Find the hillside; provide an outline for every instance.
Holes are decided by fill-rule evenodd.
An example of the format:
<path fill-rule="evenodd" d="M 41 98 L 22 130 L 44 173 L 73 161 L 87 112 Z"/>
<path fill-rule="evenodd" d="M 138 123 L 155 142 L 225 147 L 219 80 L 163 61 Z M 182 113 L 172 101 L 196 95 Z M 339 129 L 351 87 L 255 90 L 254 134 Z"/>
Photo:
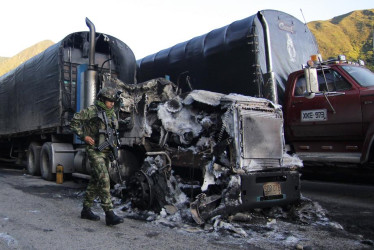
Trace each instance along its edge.
<path fill-rule="evenodd" d="M 40 53 L 50 46 L 54 44 L 53 42 L 49 40 L 45 40 L 45 41 L 40 42 L 30 47 L 25 49 L 16 55 L 10 58 L 0 57 L 0 76 L 8 72 L 32 57 Z"/>
<path fill-rule="evenodd" d="M 0 63 L 1 63 L 9 58 L 5 57 L 0 57 Z"/>
<path fill-rule="evenodd" d="M 327 59 L 331 57 L 335 57 L 340 54 L 344 54 L 351 60 L 363 59 L 369 68 L 374 69 L 373 46 L 374 14 L 374 9 L 370 9 L 368 10 L 359 10 L 348 13 L 344 15 L 338 16 L 326 21 L 314 21 L 307 24 L 309 28 L 315 36 L 323 58 Z"/>

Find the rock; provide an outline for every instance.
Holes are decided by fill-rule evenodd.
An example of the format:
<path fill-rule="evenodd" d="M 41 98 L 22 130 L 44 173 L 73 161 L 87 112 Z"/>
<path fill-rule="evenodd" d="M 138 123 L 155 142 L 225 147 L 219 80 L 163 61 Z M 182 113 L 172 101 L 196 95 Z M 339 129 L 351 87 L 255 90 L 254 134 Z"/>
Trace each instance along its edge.
<path fill-rule="evenodd" d="M 171 205 L 165 205 L 164 207 L 167 214 L 174 215 L 178 210 L 175 206 Z"/>
<path fill-rule="evenodd" d="M 303 250 L 304 249 L 303 246 L 304 245 L 298 244 L 297 243 L 296 248 L 298 250 Z"/>
<path fill-rule="evenodd" d="M 230 216 L 229 215 L 229 220 L 230 222 L 234 221 L 243 222 L 250 222 L 252 220 L 252 216 L 249 214 L 241 213 L 237 213 L 237 214 Z"/>

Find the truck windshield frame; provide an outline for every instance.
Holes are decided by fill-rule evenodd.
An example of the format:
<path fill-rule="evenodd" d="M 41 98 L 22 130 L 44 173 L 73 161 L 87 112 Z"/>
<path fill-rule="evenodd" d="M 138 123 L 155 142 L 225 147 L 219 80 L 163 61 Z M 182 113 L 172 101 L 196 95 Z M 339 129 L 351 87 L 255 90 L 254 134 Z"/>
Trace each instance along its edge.
<path fill-rule="evenodd" d="M 366 68 L 350 65 L 342 65 L 341 68 L 351 76 L 360 86 L 365 87 L 370 87 L 374 86 L 374 73 L 368 69 Z"/>

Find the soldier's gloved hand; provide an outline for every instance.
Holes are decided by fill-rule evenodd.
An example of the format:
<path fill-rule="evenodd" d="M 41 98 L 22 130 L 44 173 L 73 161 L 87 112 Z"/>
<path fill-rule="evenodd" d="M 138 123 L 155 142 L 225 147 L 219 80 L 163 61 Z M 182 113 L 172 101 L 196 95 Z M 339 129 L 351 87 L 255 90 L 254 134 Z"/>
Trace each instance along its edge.
<path fill-rule="evenodd" d="M 92 145 L 96 144 L 95 143 L 94 139 L 93 138 L 89 136 L 85 136 L 84 140 L 87 144 Z"/>

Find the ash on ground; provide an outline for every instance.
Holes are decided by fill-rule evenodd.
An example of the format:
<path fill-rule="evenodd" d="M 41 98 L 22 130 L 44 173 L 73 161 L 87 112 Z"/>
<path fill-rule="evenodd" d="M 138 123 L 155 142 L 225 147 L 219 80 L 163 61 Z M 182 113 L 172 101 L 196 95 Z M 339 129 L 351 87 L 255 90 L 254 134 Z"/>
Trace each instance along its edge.
<path fill-rule="evenodd" d="M 190 212 L 188 198 L 186 197 L 178 199 L 181 202 L 173 206 L 165 205 L 160 212 L 141 210 L 133 208 L 130 200 L 124 200 L 113 196 L 113 201 L 116 213 L 126 218 L 145 221 L 145 222 L 175 229 L 182 233 L 187 233 L 200 234 L 211 239 L 219 246 L 220 242 L 225 244 L 229 244 L 235 248 L 246 248 L 255 246 L 261 249 L 371 249 L 373 246 L 373 242 L 369 240 L 365 240 L 362 236 L 349 233 L 338 223 L 330 220 L 327 211 L 318 203 L 304 197 L 297 203 L 286 207 L 275 207 L 267 209 L 254 209 L 250 211 L 238 213 L 231 215 L 219 215 L 209 219 L 202 225 L 197 225 L 193 219 Z M 113 195 L 118 194 L 121 191 L 118 185 L 113 191 Z"/>

